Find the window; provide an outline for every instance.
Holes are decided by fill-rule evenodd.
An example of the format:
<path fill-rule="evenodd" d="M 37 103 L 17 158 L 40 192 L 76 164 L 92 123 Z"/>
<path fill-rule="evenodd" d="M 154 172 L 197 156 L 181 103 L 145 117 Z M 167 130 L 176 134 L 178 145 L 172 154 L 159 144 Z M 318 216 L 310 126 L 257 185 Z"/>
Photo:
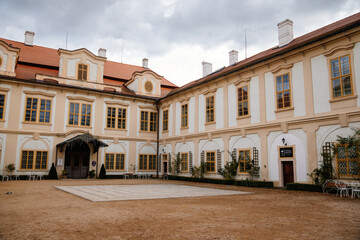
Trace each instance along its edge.
<path fill-rule="evenodd" d="M 287 74 L 286 74 L 279 76 L 276 77 L 276 84 L 277 102 L 277 109 L 282 109 L 291 107 L 291 95 L 290 80 L 288 72 Z"/>
<path fill-rule="evenodd" d="M 49 152 L 45 151 L 26 150 L 22 151 L 22 152 L 20 168 L 24 170 L 46 170 L 47 168 L 47 159 L 48 153 Z"/>
<path fill-rule="evenodd" d="M 31 122 L 46 123 L 50 123 L 51 107 L 51 100 L 43 99 L 33 98 L 28 97 L 26 100 L 25 118 L 25 122 Z M 41 106 L 39 108 L 38 104 L 39 105 Z"/>
<path fill-rule="evenodd" d="M 245 173 L 247 172 L 246 165 L 250 160 L 250 150 L 239 150 L 239 172 L 241 173 Z"/>
<path fill-rule="evenodd" d="M 91 116 L 91 104 L 83 104 L 70 102 L 69 117 L 69 125 L 71 125 L 90 126 Z M 81 113 L 80 111 L 81 108 Z"/>
<path fill-rule="evenodd" d="M 5 96 L 4 94 L 0 94 L 0 120 L 3 120 L 4 119 L 5 105 Z"/>
<path fill-rule="evenodd" d="M 207 152 L 206 155 L 206 168 L 207 172 L 215 172 L 215 152 Z"/>
<path fill-rule="evenodd" d="M 180 164 L 180 171 L 184 172 L 188 171 L 188 153 L 181 153 Z"/>
<path fill-rule="evenodd" d="M 239 117 L 248 115 L 249 114 L 248 107 L 248 88 L 247 86 L 243 86 L 245 87 L 238 88 L 238 115 Z"/>
<path fill-rule="evenodd" d="M 188 127 L 188 104 L 185 104 L 181 106 L 181 127 L 183 128 Z"/>
<path fill-rule="evenodd" d="M 352 95 L 352 89 L 351 70 L 349 58 L 349 55 L 345 56 L 330 60 L 331 70 L 331 76 L 332 86 L 333 98 L 336 98 L 348 96 Z"/>
<path fill-rule="evenodd" d="M 107 128 L 111 128 L 126 129 L 126 109 L 122 108 L 108 107 L 107 120 Z"/>
<path fill-rule="evenodd" d="M 163 131 L 168 131 L 168 110 L 164 110 L 163 113 Z"/>
<path fill-rule="evenodd" d="M 154 112 L 141 111 L 140 128 L 141 131 L 145 131 L 156 132 L 157 128 L 157 114 L 158 113 Z"/>
<path fill-rule="evenodd" d="M 347 145 L 338 145 L 338 151 L 336 155 L 338 171 L 339 176 L 355 177 L 359 177 L 360 175 L 360 164 L 358 160 L 358 153 L 356 152 L 356 148 L 353 147 L 349 149 Z"/>
<path fill-rule="evenodd" d="M 125 170 L 125 156 L 124 154 L 106 153 L 105 156 L 105 166 L 106 170 Z"/>
<path fill-rule="evenodd" d="M 214 122 L 215 118 L 214 120 L 214 96 L 211 96 L 206 98 L 206 121 L 207 123 Z"/>
<path fill-rule="evenodd" d="M 168 155 L 166 154 L 162 154 L 163 160 L 163 162 L 167 162 L 168 158 Z"/>
<path fill-rule="evenodd" d="M 139 159 L 139 170 L 156 170 L 156 155 L 154 154 L 140 154 Z"/>
<path fill-rule="evenodd" d="M 87 80 L 87 78 L 88 66 L 85 64 L 78 64 L 78 80 Z"/>

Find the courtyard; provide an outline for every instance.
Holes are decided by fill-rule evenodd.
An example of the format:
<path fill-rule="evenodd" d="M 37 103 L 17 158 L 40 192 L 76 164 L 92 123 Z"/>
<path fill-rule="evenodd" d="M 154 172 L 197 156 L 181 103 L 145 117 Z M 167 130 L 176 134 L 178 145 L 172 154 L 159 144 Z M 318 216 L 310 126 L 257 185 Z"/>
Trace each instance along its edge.
<path fill-rule="evenodd" d="M 160 180 L 151 179 L 147 180 L 70 180 L 14 181 L 0 183 L 0 239 L 360 239 L 360 199 L 340 198 L 332 194 L 290 191 L 279 189 L 268 189 Z M 95 195 L 102 191 L 104 199 L 91 199 L 70 193 L 74 190 L 88 192 L 86 194 Z M 126 192 L 133 196 L 133 200 L 124 198 Z M 137 195 L 150 197 L 141 198 Z M 118 193 L 112 195 L 111 191 Z"/>

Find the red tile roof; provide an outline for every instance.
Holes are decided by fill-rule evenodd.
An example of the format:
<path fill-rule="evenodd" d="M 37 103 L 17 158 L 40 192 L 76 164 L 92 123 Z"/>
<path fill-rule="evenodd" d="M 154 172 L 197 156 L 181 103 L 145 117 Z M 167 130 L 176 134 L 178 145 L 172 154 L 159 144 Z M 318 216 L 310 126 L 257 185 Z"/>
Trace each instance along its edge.
<path fill-rule="evenodd" d="M 17 77 L 23 76 L 26 79 L 34 78 L 36 73 L 41 73 L 53 76 L 58 76 L 59 61 L 59 57 L 58 53 L 56 49 L 48 48 L 35 45 L 31 46 L 28 46 L 21 42 L 0 38 L 3 41 L 12 46 L 20 49 L 19 62 L 16 72 L 21 71 L 20 76 L 17 72 Z M 113 79 L 113 84 L 117 85 L 122 84 L 127 81 L 131 79 L 132 74 L 137 71 L 144 71 L 145 68 L 138 66 L 120 63 L 112 61 L 107 60 L 104 65 L 104 79 L 107 78 Z M 169 87 L 176 88 L 177 86 L 169 81 L 162 77 L 161 85 Z M 34 72 L 31 74 L 31 67 L 27 66 L 24 70 L 22 69 L 23 63 L 35 65 L 41 65 L 45 68 L 33 68 Z M 47 66 L 51 69 L 58 69 L 55 71 L 47 70 L 45 66 Z"/>
<path fill-rule="evenodd" d="M 338 33 L 343 32 L 349 29 L 360 26 L 360 13 L 358 13 L 333 23 L 311 32 L 294 39 L 293 41 L 286 45 L 280 48 L 277 46 L 259 53 L 253 56 L 239 62 L 233 65 L 223 68 L 216 72 L 210 74 L 204 77 L 197 80 L 191 82 L 181 87 L 174 89 L 166 96 L 170 96 L 177 93 L 193 87 L 207 82 L 224 75 L 232 73 L 232 72 L 246 68 L 282 54 L 306 45 L 320 40 Z"/>

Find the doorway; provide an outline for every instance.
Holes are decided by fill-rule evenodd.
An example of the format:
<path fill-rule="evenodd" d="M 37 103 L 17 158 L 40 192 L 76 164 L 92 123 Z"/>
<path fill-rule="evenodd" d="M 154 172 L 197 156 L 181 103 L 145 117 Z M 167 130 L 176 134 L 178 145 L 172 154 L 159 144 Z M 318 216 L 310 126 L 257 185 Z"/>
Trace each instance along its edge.
<path fill-rule="evenodd" d="M 65 160 L 65 164 L 64 169 L 68 174 L 68 178 L 76 179 L 87 178 L 88 176 L 89 171 L 90 149 L 88 145 L 84 142 L 83 142 L 75 147 L 69 148 L 68 146 L 66 147 Z"/>
<path fill-rule="evenodd" d="M 163 162 L 163 169 L 164 175 L 167 174 L 167 162 Z"/>
<path fill-rule="evenodd" d="M 293 161 L 282 161 L 283 177 L 283 184 L 285 187 L 287 183 L 293 183 L 294 181 L 294 174 L 293 165 Z"/>

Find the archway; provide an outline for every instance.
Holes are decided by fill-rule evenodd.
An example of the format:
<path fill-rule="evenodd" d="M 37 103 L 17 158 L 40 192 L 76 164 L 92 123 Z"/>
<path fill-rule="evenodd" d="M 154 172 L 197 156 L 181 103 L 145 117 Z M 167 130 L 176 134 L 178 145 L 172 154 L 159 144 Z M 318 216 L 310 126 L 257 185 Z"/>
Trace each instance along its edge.
<path fill-rule="evenodd" d="M 79 142 L 77 146 L 75 147 L 69 145 L 66 147 L 65 154 L 65 163 L 64 170 L 68 173 L 68 177 L 73 179 L 86 178 L 88 177 L 89 169 L 90 153 L 90 149 L 87 143 L 83 142 Z"/>

